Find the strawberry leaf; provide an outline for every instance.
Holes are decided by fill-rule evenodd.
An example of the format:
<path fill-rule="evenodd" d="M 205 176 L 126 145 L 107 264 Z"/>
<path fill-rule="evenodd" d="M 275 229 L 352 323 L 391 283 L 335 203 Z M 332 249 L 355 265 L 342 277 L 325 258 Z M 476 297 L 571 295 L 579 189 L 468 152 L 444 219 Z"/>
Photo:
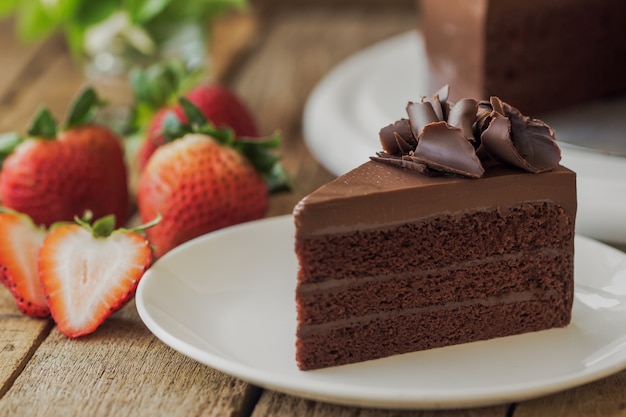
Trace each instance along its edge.
<path fill-rule="evenodd" d="M 106 101 L 99 99 L 99 98 L 95 90 L 91 87 L 86 87 L 73 102 L 69 112 L 66 124 L 66 128 L 70 128 L 76 126 L 86 124 L 92 121 L 97 110 L 105 105 Z"/>
<path fill-rule="evenodd" d="M 31 124 L 27 130 L 27 134 L 32 137 L 36 137 L 46 139 L 52 139 L 56 137 L 57 131 L 57 121 L 46 107 L 40 108 Z"/>
<path fill-rule="evenodd" d="M 246 157 L 264 179 L 268 187 L 269 193 L 274 193 L 286 191 L 290 191 L 293 187 L 292 181 L 280 162 L 280 157 L 271 152 L 270 149 L 274 149 L 280 146 L 281 138 L 280 134 L 277 132 L 270 136 L 254 138 L 238 138 L 233 146 Z"/>
<path fill-rule="evenodd" d="M 131 231 L 141 233 L 145 232 L 146 229 L 153 227 L 160 223 L 162 219 L 162 215 L 159 213 L 154 219 L 148 222 L 132 228 L 127 230 Z"/>
<path fill-rule="evenodd" d="M 81 226 L 89 231 L 96 238 L 100 237 L 105 238 L 111 235 L 111 234 L 115 228 L 115 215 L 108 215 L 94 221 L 93 225 L 90 224 L 92 217 L 92 213 L 89 211 L 84 214 L 82 218 L 75 216 L 74 218 L 75 222 Z"/>
<path fill-rule="evenodd" d="M 280 147 L 281 137 L 279 133 L 264 137 L 248 137 L 236 138 L 233 130 L 229 128 L 218 128 L 211 124 L 197 106 L 184 97 L 180 97 L 179 102 L 189 122 L 184 124 L 172 113 L 167 114 L 164 119 L 162 133 L 164 137 L 169 140 L 177 139 L 190 132 L 205 134 L 212 137 L 222 145 L 232 147 L 246 157 L 258 172 L 265 180 L 271 193 L 291 190 L 293 185 L 288 175 L 280 163 L 280 158 L 269 150 Z"/>
<path fill-rule="evenodd" d="M 165 139 L 169 142 L 173 141 L 183 136 L 191 131 L 188 126 L 184 125 L 177 117 L 174 112 L 170 111 L 165 115 L 163 119 L 162 130 L 162 134 Z"/>
<path fill-rule="evenodd" d="M 115 229 L 115 215 L 107 215 L 95 221 L 92 227 L 92 232 L 94 237 L 108 237 Z"/>
<path fill-rule="evenodd" d="M 193 130 L 194 132 L 201 133 L 208 135 L 212 137 L 217 140 L 221 144 L 227 146 L 232 146 L 235 142 L 235 134 L 233 130 L 228 128 L 217 128 L 212 125 L 208 124 Z"/>
<path fill-rule="evenodd" d="M 184 97 L 180 97 L 179 102 L 192 127 L 192 129 L 196 129 L 202 126 L 206 125 L 210 123 L 199 108 L 191 102 L 191 101 Z"/>
<path fill-rule="evenodd" d="M 281 192 L 288 192 L 293 190 L 294 186 L 290 176 L 284 168 L 281 163 L 276 163 L 269 172 L 261 173 L 266 183 L 270 194 L 275 194 Z"/>
<path fill-rule="evenodd" d="M 185 97 L 180 97 L 179 102 L 189 122 L 186 125 L 189 132 L 200 133 L 208 135 L 214 138 L 221 144 L 227 146 L 232 146 L 235 142 L 235 134 L 233 130 L 227 127 L 223 128 L 218 128 L 211 123 L 197 106 Z"/>

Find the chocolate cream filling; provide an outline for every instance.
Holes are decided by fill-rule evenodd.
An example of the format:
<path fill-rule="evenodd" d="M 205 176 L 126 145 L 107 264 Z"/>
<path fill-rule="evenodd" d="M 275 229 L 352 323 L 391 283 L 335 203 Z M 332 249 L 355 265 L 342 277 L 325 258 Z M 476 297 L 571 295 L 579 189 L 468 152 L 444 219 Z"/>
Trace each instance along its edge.
<path fill-rule="evenodd" d="M 463 301 L 451 301 L 436 305 L 432 305 L 425 307 L 413 308 L 369 314 L 369 315 L 337 320 L 330 322 L 309 325 L 305 324 L 300 325 L 298 332 L 298 337 L 305 338 L 310 335 L 315 335 L 336 329 L 358 326 L 362 326 L 375 321 L 424 314 L 434 313 L 442 311 L 453 311 L 461 308 L 475 306 L 488 307 L 534 301 L 538 301 L 547 302 L 560 296 L 557 290 L 551 289 L 544 293 L 542 297 L 538 297 L 536 293 L 532 291 L 511 292 L 503 295 L 483 298 L 468 299 Z"/>

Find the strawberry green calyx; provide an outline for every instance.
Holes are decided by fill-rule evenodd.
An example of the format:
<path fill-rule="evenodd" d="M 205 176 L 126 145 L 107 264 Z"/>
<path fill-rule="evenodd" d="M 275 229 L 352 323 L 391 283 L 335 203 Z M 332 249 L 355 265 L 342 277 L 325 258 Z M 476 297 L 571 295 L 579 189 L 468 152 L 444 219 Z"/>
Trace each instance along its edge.
<path fill-rule="evenodd" d="M 100 99 L 93 87 L 87 86 L 81 92 L 73 102 L 68 113 L 68 115 L 65 127 L 67 129 L 92 122 L 98 109 L 99 109 L 107 104 L 106 100 Z"/>
<path fill-rule="evenodd" d="M 65 124 L 64 129 L 69 129 L 73 127 L 90 123 L 93 120 L 98 109 L 106 105 L 106 101 L 99 99 L 94 89 L 89 86 L 83 89 L 71 105 Z M 27 135 L 41 139 L 55 139 L 58 132 L 58 123 L 50 111 L 45 107 L 41 107 L 38 111 L 27 129 Z"/>
<path fill-rule="evenodd" d="M 55 139 L 57 134 L 57 121 L 46 107 L 41 107 L 36 114 L 33 120 L 27 130 L 27 135 L 31 137 L 36 137 L 42 139 Z"/>
<path fill-rule="evenodd" d="M 115 215 L 108 215 L 100 218 L 91 223 L 92 217 L 92 213 L 88 211 L 84 214 L 82 218 L 76 216 L 74 220 L 78 224 L 89 231 L 96 238 L 106 238 L 115 232 L 135 232 L 144 234 L 145 230 L 158 224 L 161 220 L 161 216 L 159 215 L 151 221 L 129 229 L 125 228 L 121 228 L 115 229 L 116 220 Z"/>
<path fill-rule="evenodd" d="M 280 157 L 270 151 L 280 146 L 281 140 L 281 135 L 277 132 L 269 136 L 261 137 L 236 137 L 234 131 L 229 128 L 218 128 L 208 121 L 200 109 L 185 97 L 180 97 L 179 102 L 188 120 L 187 124 L 182 122 L 172 113 L 165 116 L 163 127 L 163 135 L 169 142 L 178 139 L 189 133 L 200 133 L 210 136 L 222 145 L 233 148 L 245 156 L 259 174 L 264 178 L 270 193 L 274 193 L 291 190 L 293 186 L 289 176 L 280 162 Z"/>

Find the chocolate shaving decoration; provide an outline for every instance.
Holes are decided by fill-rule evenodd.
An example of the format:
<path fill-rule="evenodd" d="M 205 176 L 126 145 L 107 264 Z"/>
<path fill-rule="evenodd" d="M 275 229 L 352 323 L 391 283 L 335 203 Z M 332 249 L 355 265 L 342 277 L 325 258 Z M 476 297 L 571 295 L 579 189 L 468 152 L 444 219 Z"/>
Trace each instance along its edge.
<path fill-rule="evenodd" d="M 378 152 L 376 156 L 369 158 L 372 160 L 384 163 L 390 165 L 407 169 L 412 171 L 416 171 L 422 174 L 431 176 L 435 176 L 441 174 L 437 172 L 431 171 L 427 165 L 415 158 L 409 155 L 403 155 L 399 156 L 395 155 L 390 155 L 384 152 Z"/>
<path fill-rule="evenodd" d="M 450 109 L 450 104 L 448 103 L 449 93 L 449 86 L 445 85 L 434 95 L 432 99 L 433 107 L 437 116 L 439 121 L 447 120 Z"/>
<path fill-rule="evenodd" d="M 466 139 L 471 142 L 476 142 L 473 131 L 473 126 L 475 121 L 478 108 L 478 104 L 475 100 L 466 98 L 459 101 L 453 106 L 451 108 L 447 119 L 448 125 L 461 129 Z"/>
<path fill-rule="evenodd" d="M 392 155 L 397 155 L 406 154 L 415 149 L 417 142 L 416 138 L 412 134 L 410 125 L 408 119 L 400 119 L 394 123 L 384 127 L 380 130 L 379 135 L 382 147 L 388 153 Z"/>
<path fill-rule="evenodd" d="M 427 124 L 439 121 L 435 111 L 431 103 L 427 101 L 423 101 L 421 102 L 409 102 L 406 107 L 406 110 L 408 115 L 412 133 L 416 139 Z"/>
<path fill-rule="evenodd" d="M 515 108 L 495 97 L 478 103 L 472 99 L 463 99 L 456 103 L 448 103 L 449 87 L 445 86 L 430 99 L 422 98 L 421 102 L 409 102 L 406 107 L 408 119 L 402 119 L 380 130 L 380 139 L 384 150 L 370 159 L 429 175 L 455 174 L 473 178 L 482 178 L 486 166 L 499 162 L 519 167 L 533 173 L 545 172 L 557 167 L 562 157 L 552 129 L 542 121 L 525 116 Z"/>
<path fill-rule="evenodd" d="M 467 176 L 473 178 L 480 178 L 484 173 L 484 169 L 472 145 L 466 138 L 462 129 L 450 126 L 451 125 L 443 121 L 430 124 L 424 127 L 418 139 L 418 144 L 413 155 L 430 168 L 446 172 Z"/>
<path fill-rule="evenodd" d="M 517 109 L 503 102 L 498 97 L 492 97 L 490 101 L 493 109 L 490 115 L 490 121 L 488 125 L 482 132 L 480 137 L 485 150 L 493 159 L 519 167 L 533 173 L 545 172 L 555 168 L 560 163 L 561 153 L 555 138 L 554 131 L 542 121 L 525 116 Z"/>

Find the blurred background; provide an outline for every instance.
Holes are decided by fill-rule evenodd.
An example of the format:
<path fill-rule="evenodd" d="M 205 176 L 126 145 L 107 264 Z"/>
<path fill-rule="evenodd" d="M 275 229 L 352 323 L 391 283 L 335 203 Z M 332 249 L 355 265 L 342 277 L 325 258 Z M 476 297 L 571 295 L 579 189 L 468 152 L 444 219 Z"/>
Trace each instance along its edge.
<path fill-rule="evenodd" d="M 3 0 L 0 11 L 0 132 L 23 131 L 37 108 L 44 103 L 59 119 L 64 114 L 70 101 L 84 83 L 92 84 L 110 104 L 107 116 L 114 125 L 126 115 L 115 112 L 132 103 L 133 97 L 127 84 L 128 69 L 137 64 L 145 65 L 173 55 L 182 56 L 191 66 L 204 65 L 207 79 L 224 84 L 233 89 L 250 108 L 264 134 L 280 129 L 283 139 L 281 153 L 288 171 L 294 176 L 295 192 L 274 198 L 268 215 L 289 213 L 297 200 L 334 176 L 314 160 L 303 143 L 302 114 L 307 98 L 318 82 L 336 65 L 354 53 L 378 41 L 414 28 L 417 24 L 416 7 L 414 0 L 333 0 L 312 1 L 298 0 L 161 1 L 129 2 L 85 1 L 74 17 L 62 16 L 65 0 Z M 119 4 L 144 4 L 131 10 Z"/>

